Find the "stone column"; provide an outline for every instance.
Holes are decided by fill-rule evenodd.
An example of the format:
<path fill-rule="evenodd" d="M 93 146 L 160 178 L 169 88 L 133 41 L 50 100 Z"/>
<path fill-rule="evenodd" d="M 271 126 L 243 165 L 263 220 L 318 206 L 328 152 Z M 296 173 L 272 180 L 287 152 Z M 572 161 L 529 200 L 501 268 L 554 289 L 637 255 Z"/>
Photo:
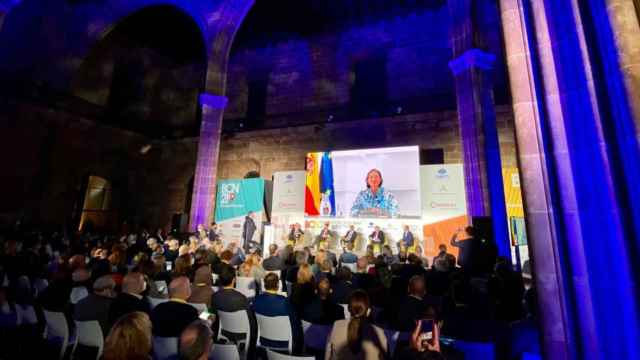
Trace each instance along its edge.
<path fill-rule="evenodd" d="M 502 175 L 501 162 L 492 91 L 492 73 L 495 56 L 474 47 L 474 33 L 470 0 L 452 0 L 448 2 L 451 16 L 450 37 L 454 58 L 449 64 L 455 79 L 459 126 L 462 145 L 467 207 L 467 215 L 472 216 L 491 216 L 494 233 L 499 255 L 511 258 Z"/>
<path fill-rule="evenodd" d="M 195 231 L 198 224 L 202 224 L 206 226 L 213 221 L 213 211 L 215 203 L 216 183 L 221 133 L 224 109 L 227 103 L 227 97 L 208 94 L 203 94 L 199 97 L 202 108 L 202 118 L 198 148 L 198 155 L 195 174 L 190 216 L 189 227 L 190 231 Z"/>
<path fill-rule="evenodd" d="M 509 70 L 513 94 L 517 136 L 528 224 L 540 303 L 545 357 L 549 359 L 590 359 L 633 358 L 639 353 L 638 292 L 634 282 L 638 268 L 633 243 L 638 236 L 623 222 L 629 211 L 628 203 L 639 200 L 618 185 L 626 169 L 618 165 L 623 157 L 618 150 L 618 134 L 612 131 L 606 111 L 606 97 L 599 89 L 602 79 L 598 77 L 597 64 L 603 61 L 593 49 L 595 45 L 592 31 L 598 31 L 585 22 L 585 4 L 577 1 L 533 0 L 500 0 Z M 625 149 L 637 155 L 638 149 L 632 146 Z"/>
<path fill-rule="evenodd" d="M 516 136 L 526 218 L 530 253 L 534 270 L 534 277 L 538 294 L 540 325 L 544 332 L 542 339 L 545 358 L 554 359 L 568 359 L 570 342 L 568 331 L 569 317 L 566 306 L 565 287 L 557 250 L 561 246 L 554 211 L 554 198 L 549 192 L 551 186 L 549 156 L 549 143 L 545 136 L 541 123 L 544 111 L 541 101 L 540 77 L 536 70 L 535 43 L 531 44 L 534 36 L 532 24 L 522 0 L 500 0 L 501 14 L 506 58 L 513 104 Z"/>

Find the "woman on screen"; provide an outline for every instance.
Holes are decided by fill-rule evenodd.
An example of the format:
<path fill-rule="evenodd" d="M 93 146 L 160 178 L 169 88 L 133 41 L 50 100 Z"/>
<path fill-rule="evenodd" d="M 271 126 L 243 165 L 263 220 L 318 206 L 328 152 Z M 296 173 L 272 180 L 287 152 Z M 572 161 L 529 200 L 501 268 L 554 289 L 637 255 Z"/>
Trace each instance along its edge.
<path fill-rule="evenodd" d="M 396 217 L 398 214 L 398 205 L 397 201 L 393 195 L 382 187 L 383 181 L 381 172 L 377 169 L 372 169 L 367 173 L 366 180 L 367 189 L 360 191 L 352 205 L 351 212 L 351 217 L 364 217 L 368 216 L 375 217 Z"/>

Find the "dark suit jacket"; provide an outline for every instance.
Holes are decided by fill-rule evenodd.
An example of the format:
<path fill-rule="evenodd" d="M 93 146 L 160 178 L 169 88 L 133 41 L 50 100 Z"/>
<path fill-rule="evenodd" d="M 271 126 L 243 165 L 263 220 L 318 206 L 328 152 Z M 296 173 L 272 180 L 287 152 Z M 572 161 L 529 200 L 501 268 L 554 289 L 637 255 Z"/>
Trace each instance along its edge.
<path fill-rule="evenodd" d="M 268 271 L 281 270 L 285 267 L 283 259 L 276 255 L 275 256 L 271 256 L 264 260 L 262 265 L 264 269 Z"/>
<path fill-rule="evenodd" d="M 322 300 L 316 296 L 304 309 L 302 318 L 305 320 L 314 324 L 329 325 L 333 325 L 334 322 L 338 320 L 344 319 L 344 308 L 328 299 L 326 300 Z"/>
<path fill-rule="evenodd" d="M 156 306 L 151 313 L 152 328 L 154 336 L 167 337 L 179 337 L 183 330 L 192 322 L 198 319 L 198 311 L 192 306 L 188 304 L 171 300 Z"/>
<path fill-rule="evenodd" d="M 109 314 L 109 309 L 114 299 L 93 294 L 89 294 L 87 297 L 79 301 L 74 307 L 74 320 L 81 321 L 98 321 L 105 338 L 108 334 L 110 329 Z"/>
<path fill-rule="evenodd" d="M 426 301 L 410 296 L 406 296 L 400 303 L 399 307 L 397 307 L 403 311 L 398 311 L 392 319 L 394 319 L 393 328 L 400 331 L 411 332 L 415 327 L 415 321 L 424 318 L 424 314 L 426 307 Z"/>
<path fill-rule="evenodd" d="M 358 235 L 357 231 L 354 230 L 350 232 L 350 230 L 348 230 L 344 237 L 344 240 L 342 240 L 346 243 L 353 243 L 356 239 Z"/>
<path fill-rule="evenodd" d="M 413 246 L 414 242 L 414 238 L 413 234 L 409 231 L 405 232 L 403 232 L 403 236 L 402 240 L 405 246 L 408 247 Z"/>
<path fill-rule="evenodd" d="M 139 299 L 132 295 L 125 293 L 120 293 L 115 299 L 112 303 L 109 310 L 109 322 L 112 326 L 121 316 L 131 312 L 139 311 L 144 312 L 148 314 L 150 313 L 150 307 L 148 302 L 143 298 Z"/>
<path fill-rule="evenodd" d="M 351 282 L 343 281 L 338 281 L 332 285 L 332 297 L 333 301 L 339 304 L 347 304 L 351 295 L 355 289 Z"/>
<path fill-rule="evenodd" d="M 376 231 L 372 232 L 370 236 L 369 236 L 372 242 L 375 243 L 382 245 L 385 243 L 385 235 L 383 231 L 381 229 L 376 236 Z"/>

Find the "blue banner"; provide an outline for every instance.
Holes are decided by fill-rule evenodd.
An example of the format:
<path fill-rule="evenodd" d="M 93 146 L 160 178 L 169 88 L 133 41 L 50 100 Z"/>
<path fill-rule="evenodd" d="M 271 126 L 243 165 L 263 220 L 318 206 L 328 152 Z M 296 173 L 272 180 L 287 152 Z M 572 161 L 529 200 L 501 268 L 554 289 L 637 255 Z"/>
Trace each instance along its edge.
<path fill-rule="evenodd" d="M 333 169 L 331 155 L 329 152 L 325 152 L 322 157 L 320 169 L 320 192 L 321 194 L 320 207 L 319 211 L 321 216 L 335 216 L 336 212 L 333 178 Z"/>
<path fill-rule="evenodd" d="M 265 184 L 264 179 L 258 178 L 234 180 L 222 180 L 218 182 L 217 187 L 215 221 L 220 222 L 234 218 L 246 216 L 249 211 L 256 212 L 263 211 L 264 197 L 264 188 Z"/>

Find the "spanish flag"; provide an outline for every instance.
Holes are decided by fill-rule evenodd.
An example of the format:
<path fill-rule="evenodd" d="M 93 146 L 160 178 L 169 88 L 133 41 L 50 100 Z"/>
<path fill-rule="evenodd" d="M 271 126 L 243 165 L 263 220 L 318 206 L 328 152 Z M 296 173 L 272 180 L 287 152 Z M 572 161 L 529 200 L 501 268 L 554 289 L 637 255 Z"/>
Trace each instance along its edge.
<path fill-rule="evenodd" d="M 315 216 L 319 215 L 320 203 L 321 198 L 320 191 L 320 161 L 322 157 L 322 153 L 308 153 L 306 159 L 306 175 L 305 198 L 305 214 L 311 216 Z"/>

